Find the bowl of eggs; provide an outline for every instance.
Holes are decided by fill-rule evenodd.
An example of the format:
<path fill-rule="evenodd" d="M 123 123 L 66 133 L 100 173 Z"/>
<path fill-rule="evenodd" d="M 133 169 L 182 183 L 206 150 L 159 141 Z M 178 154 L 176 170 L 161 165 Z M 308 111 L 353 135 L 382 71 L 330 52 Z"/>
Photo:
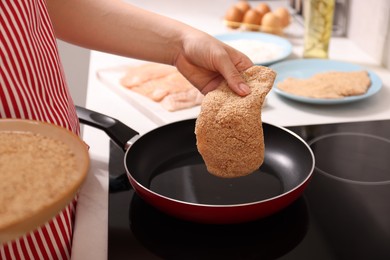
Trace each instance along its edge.
<path fill-rule="evenodd" d="M 228 8 L 223 19 L 224 23 L 231 29 L 242 29 L 248 31 L 260 31 L 265 33 L 269 33 L 279 35 L 283 34 L 283 30 L 290 24 L 291 16 L 287 8 L 285 7 L 279 7 L 273 10 L 271 10 L 270 6 L 266 3 L 260 3 L 254 7 L 246 1 L 240 1 L 233 5 Z"/>

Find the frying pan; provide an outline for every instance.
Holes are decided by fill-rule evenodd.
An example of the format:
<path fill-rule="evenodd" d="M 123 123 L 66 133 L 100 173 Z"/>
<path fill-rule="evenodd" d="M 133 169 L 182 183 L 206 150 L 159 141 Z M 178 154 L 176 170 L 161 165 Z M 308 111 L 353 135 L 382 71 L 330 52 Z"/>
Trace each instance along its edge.
<path fill-rule="evenodd" d="M 265 148 L 265 156 L 263 165 L 258 170 L 247 176 L 237 178 L 225 179 L 219 178 L 208 173 L 203 160 L 197 149 L 195 131 L 195 118 L 176 122 L 159 127 L 141 136 L 135 131 L 116 119 L 81 107 L 77 107 L 77 112 L 80 122 L 100 129 L 104 130 L 117 145 L 126 151 L 124 161 L 126 172 L 131 185 L 139 196 L 154 207 L 172 216 L 189 221 L 212 224 L 228 224 L 248 222 L 271 215 L 286 207 L 298 198 L 307 186 L 314 168 L 314 156 L 309 146 L 296 134 L 284 128 L 265 123 L 263 125 Z"/>

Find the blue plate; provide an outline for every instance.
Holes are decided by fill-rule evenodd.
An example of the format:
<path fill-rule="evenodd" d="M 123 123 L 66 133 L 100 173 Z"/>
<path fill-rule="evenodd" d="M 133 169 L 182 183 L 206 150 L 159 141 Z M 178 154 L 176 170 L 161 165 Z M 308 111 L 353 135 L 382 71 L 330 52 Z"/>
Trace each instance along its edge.
<path fill-rule="evenodd" d="M 280 61 L 284 59 L 290 55 L 292 51 L 292 44 L 287 40 L 281 37 L 270 34 L 263 33 L 257 32 L 239 32 L 237 33 L 229 33 L 225 34 L 215 35 L 215 39 L 216 38 L 224 42 L 235 40 L 257 40 L 262 43 L 266 43 L 275 45 L 280 47 L 280 51 L 277 56 L 263 61 L 259 63 L 253 62 L 257 65 L 263 65 L 263 66 L 271 64 Z"/>
<path fill-rule="evenodd" d="M 300 102 L 316 104 L 335 104 L 348 103 L 368 98 L 378 92 L 382 86 L 382 81 L 376 74 L 359 65 L 343 62 L 331 60 L 317 59 L 300 59 L 298 60 L 291 60 L 278 63 L 271 66 L 269 66 L 277 72 L 277 76 L 274 84 L 273 91 L 282 96 Z M 368 73 L 371 80 L 371 85 L 367 92 L 364 95 L 350 96 L 338 99 L 326 99 L 305 97 L 291 94 L 277 88 L 277 84 L 288 77 L 301 78 L 308 78 L 317 73 L 331 71 L 357 71 L 359 70 L 366 70 Z"/>

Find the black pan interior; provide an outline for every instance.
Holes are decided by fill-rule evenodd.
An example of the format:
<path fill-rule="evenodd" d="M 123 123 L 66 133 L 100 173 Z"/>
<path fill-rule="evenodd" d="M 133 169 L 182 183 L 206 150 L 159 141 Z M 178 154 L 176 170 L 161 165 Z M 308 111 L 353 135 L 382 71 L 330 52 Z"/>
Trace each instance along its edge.
<path fill-rule="evenodd" d="M 142 185 L 151 190 L 167 197 L 190 203 L 213 205 L 229 205 L 256 202 L 274 197 L 287 192 L 301 184 L 308 176 L 312 169 L 313 159 L 308 147 L 294 135 L 284 129 L 263 123 L 263 128 L 265 139 L 265 160 L 260 169 L 245 177 L 226 179 L 216 177 L 208 173 L 201 156 L 197 150 L 195 133 L 195 119 L 190 119 L 163 126 L 144 135 L 127 151 L 125 161 L 128 172 Z"/>

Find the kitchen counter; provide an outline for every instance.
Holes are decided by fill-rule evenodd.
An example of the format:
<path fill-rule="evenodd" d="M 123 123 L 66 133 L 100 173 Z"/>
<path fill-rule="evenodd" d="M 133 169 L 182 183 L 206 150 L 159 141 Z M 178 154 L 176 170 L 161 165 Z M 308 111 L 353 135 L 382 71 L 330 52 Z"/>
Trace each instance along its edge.
<path fill-rule="evenodd" d="M 383 68 L 351 41 L 345 38 L 332 38 L 330 46 L 330 59 L 349 62 L 361 65 L 374 72 L 381 78 L 383 86 L 380 92 L 371 98 L 361 101 L 348 104 L 328 106 L 318 106 L 294 102 L 283 99 L 272 92 L 267 97 L 267 104 L 263 111 L 263 121 L 277 125 L 286 126 L 375 120 L 390 119 L 390 71 Z M 108 171 L 109 139 L 103 131 L 84 126 L 83 131 L 83 138 L 90 145 L 91 165 L 90 173 L 80 192 L 73 243 L 72 259 L 106 259 L 107 251 L 107 231 Z M 120 65 L 135 64 L 139 61 L 99 52 L 91 52 L 86 107 L 111 116 L 120 120 L 140 133 L 141 135 L 159 126 L 156 122 L 147 117 L 124 99 L 113 92 L 97 78 L 96 72 L 101 69 L 113 67 Z M 138 1 L 130 1 L 145 8 L 180 20 L 211 34 L 225 33 L 231 31 L 222 24 L 223 11 L 235 1 L 218 0 L 212 1 L 193 1 L 182 4 L 174 0 L 164 1 L 164 5 L 156 5 L 157 1 Z M 303 28 L 298 18 L 285 30 L 285 37 L 293 43 L 293 52 L 287 59 L 302 58 Z M 270 1 L 271 8 L 277 5 L 287 5 L 288 1 Z M 198 16 L 201 11 L 202 16 Z"/>

